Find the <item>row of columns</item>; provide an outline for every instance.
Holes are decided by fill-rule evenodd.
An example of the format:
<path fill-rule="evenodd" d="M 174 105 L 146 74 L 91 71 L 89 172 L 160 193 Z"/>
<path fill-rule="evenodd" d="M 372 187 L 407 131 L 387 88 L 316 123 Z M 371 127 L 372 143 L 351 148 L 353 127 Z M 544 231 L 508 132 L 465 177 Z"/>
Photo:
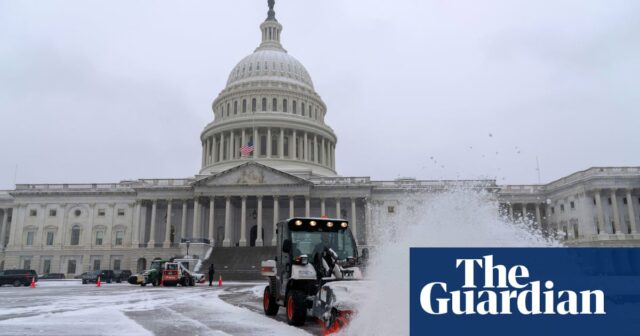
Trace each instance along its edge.
<path fill-rule="evenodd" d="M 535 210 L 534 208 L 535 219 L 538 224 L 538 225 L 542 225 L 541 206 L 540 208 L 541 203 L 535 203 Z M 528 218 L 527 213 L 527 208 L 529 203 L 519 203 L 521 208 L 519 215 L 520 215 L 522 219 Z M 516 204 L 508 203 L 508 215 L 510 219 L 514 219 L 514 205 Z"/>
<path fill-rule="evenodd" d="M 8 230 L 9 220 L 8 222 L 9 216 L 9 212 L 11 208 L 2 208 L 4 209 L 0 209 L 3 213 L 2 218 L 0 224 L 0 251 L 4 250 L 6 237 L 5 238 L 6 232 L 7 228 Z"/>
<path fill-rule="evenodd" d="M 231 239 L 233 229 L 231 219 L 231 213 L 232 209 L 231 200 L 235 196 L 223 196 L 225 201 L 225 218 L 223 247 L 229 247 L 234 245 Z M 240 216 L 240 238 L 238 242 L 239 246 L 248 246 L 247 235 L 247 196 L 237 196 L 241 199 Z M 201 214 L 202 198 L 194 198 L 193 205 L 192 238 L 203 238 L 200 230 L 202 222 Z M 149 234 L 149 239 L 146 243 L 146 248 L 154 248 L 156 244 L 155 240 L 157 225 L 158 198 L 151 201 L 151 214 Z M 256 246 L 264 246 L 261 233 L 263 228 L 263 196 L 255 196 L 257 200 L 256 210 L 257 214 L 257 233 Z M 140 238 L 140 228 L 142 215 L 143 201 L 137 201 L 136 206 L 136 212 L 134 216 L 134 222 L 132 244 L 138 247 Z M 209 197 L 208 238 L 212 245 L 215 240 L 215 197 Z M 175 200 L 167 199 L 167 219 L 165 229 L 165 238 L 162 247 L 168 249 L 171 245 L 170 237 L 172 222 L 172 211 Z M 276 223 L 281 219 L 279 213 L 281 196 L 272 196 L 274 201 L 273 218 L 273 238 L 271 244 L 276 245 L 275 237 Z M 188 204 L 190 200 L 177 200 L 182 203 L 182 214 L 181 237 L 186 238 Z M 351 204 L 351 211 L 350 226 L 354 236 L 357 238 L 356 198 L 350 198 Z M 305 205 L 305 217 L 311 217 L 311 197 L 304 195 Z M 332 215 L 336 218 L 341 218 L 341 198 L 335 198 L 335 211 Z M 287 196 L 289 201 L 289 218 L 294 217 L 294 201 L 298 196 Z M 320 216 L 326 215 L 326 198 L 320 198 L 321 206 Z M 141 235 L 145 237 L 145 231 Z"/>
<path fill-rule="evenodd" d="M 621 224 L 621 217 L 619 211 L 617 192 L 620 189 L 610 189 L 610 194 L 613 213 L 613 226 L 616 234 L 623 234 Z M 597 222 L 599 234 L 606 234 L 605 225 L 605 220 L 601 197 L 602 189 L 597 189 L 593 191 L 596 204 L 598 224 Z M 630 223 L 630 234 L 637 234 L 636 219 L 635 211 L 633 206 L 632 189 L 623 189 L 626 196 L 627 202 L 628 215 Z"/>
<path fill-rule="evenodd" d="M 219 133 L 204 140 L 202 147 L 202 167 L 221 162 L 241 159 L 240 148 L 248 143 L 249 137 L 253 139 L 254 150 L 250 157 L 255 158 L 261 156 L 259 152 L 261 148 L 261 136 L 265 135 L 267 140 L 266 151 L 263 157 L 267 158 L 290 159 L 312 162 L 335 169 L 335 144 L 324 137 L 313 133 L 293 130 L 289 131 L 283 128 L 267 128 L 265 132 L 260 132 L 257 128 L 252 130 L 242 129 Z M 276 135 L 277 152 L 273 153 L 272 145 L 273 135 Z M 285 136 L 288 140 L 288 156 L 284 155 Z"/>

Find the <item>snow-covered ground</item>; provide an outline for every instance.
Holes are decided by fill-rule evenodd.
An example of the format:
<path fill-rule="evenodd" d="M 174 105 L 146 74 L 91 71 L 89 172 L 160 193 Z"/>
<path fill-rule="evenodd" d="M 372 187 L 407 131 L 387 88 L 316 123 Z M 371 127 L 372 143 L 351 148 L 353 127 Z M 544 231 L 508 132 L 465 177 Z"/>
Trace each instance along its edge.
<path fill-rule="evenodd" d="M 227 282 L 220 288 L 200 285 L 192 288 L 163 288 L 143 287 L 126 284 L 103 284 L 100 289 L 93 285 L 83 285 L 78 281 L 66 281 L 40 281 L 35 289 L 24 287 L 17 288 L 4 286 L 0 288 L 0 334 L 7 335 L 179 335 L 309 335 L 308 330 L 292 327 L 283 322 L 281 318 L 268 318 L 261 311 L 261 298 L 265 283 L 237 283 Z"/>

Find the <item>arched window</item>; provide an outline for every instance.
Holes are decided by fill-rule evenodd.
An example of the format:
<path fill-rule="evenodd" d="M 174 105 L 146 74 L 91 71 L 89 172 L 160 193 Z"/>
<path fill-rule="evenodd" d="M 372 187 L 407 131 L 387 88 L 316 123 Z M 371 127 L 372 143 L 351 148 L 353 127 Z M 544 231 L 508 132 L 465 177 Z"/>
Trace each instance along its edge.
<path fill-rule="evenodd" d="M 268 111 L 267 110 L 267 99 L 265 98 L 262 99 L 262 103 L 261 110 L 264 112 Z"/>
<path fill-rule="evenodd" d="M 221 117 L 224 117 L 224 105 L 221 105 Z"/>
<path fill-rule="evenodd" d="M 278 99 L 274 98 L 272 100 L 272 111 L 275 111 L 273 112 L 277 111 L 277 104 L 278 106 L 277 100 Z"/>
<path fill-rule="evenodd" d="M 236 101 L 234 101 L 234 114 L 237 114 L 238 112 L 238 102 Z"/>
<path fill-rule="evenodd" d="M 294 100 L 292 104 L 292 108 L 293 114 L 297 114 L 297 102 Z"/>
<path fill-rule="evenodd" d="M 243 99 L 242 106 L 242 112 L 245 113 L 247 112 L 247 103 L 246 99 Z"/>
<path fill-rule="evenodd" d="M 80 233 L 80 227 L 77 225 L 72 226 L 71 235 L 70 245 L 74 245 L 75 246 L 79 245 Z"/>
<path fill-rule="evenodd" d="M 102 245 L 103 243 L 104 235 L 104 231 L 97 231 L 96 234 L 95 241 L 95 245 L 98 246 Z"/>
<path fill-rule="evenodd" d="M 305 104 L 303 101 L 301 104 L 301 115 L 304 116 L 305 116 Z"/>
<path fill-rule="evenodd" d="M 284 99 L 283 102 L 283 112 L 288 112 L 288 103 L 287 99 Z"/>
<path fill-rule="evenodd" d="M 256 98 L 253 98 L 252 101 L 252 112 L 256 112 L 257 110 L 257 102 Z"/>

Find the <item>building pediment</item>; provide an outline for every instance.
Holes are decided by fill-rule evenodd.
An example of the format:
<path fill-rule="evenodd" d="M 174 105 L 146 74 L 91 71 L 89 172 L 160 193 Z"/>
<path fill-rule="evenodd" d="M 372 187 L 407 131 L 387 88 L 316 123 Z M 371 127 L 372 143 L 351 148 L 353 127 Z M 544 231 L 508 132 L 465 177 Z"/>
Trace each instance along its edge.
<path fill-rule="evenodd" d="M 272 186 L 295 185 L 302 186 L 311 185 L 312 183 L 306 180 L 255 162 L 248 162 L 238 166 L 217 174 L 206 177 L 195 182 L 194 187 L 201 187 L 239 186 Z"/>

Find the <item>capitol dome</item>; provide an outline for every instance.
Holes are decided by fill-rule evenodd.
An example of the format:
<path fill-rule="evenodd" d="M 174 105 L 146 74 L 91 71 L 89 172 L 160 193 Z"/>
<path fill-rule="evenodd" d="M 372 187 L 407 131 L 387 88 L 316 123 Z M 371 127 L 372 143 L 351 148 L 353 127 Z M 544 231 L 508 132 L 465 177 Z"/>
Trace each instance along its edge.
<path fill-rule="evenodd" d="M 213 174 L 221 172 L 249 161 L 254 161 L 273 168 L 299 176 L 335 176 L 335 147 L 338 139 L 332 129 L 325 123 L 326 105 L 315 91 L 311 76 L 304 66 L 284 49 L 280 41 L 282 26 L 275 18 L 275 13 L 271 7 L 267 18 L 260 26 L 262 41 L 254 52 L 240 61 L 231 71 L 226 85 L 211 105 L 215 120 L 206 126 L 201 135 L 202 147 L 202 167 L 199 174 Z"/>

